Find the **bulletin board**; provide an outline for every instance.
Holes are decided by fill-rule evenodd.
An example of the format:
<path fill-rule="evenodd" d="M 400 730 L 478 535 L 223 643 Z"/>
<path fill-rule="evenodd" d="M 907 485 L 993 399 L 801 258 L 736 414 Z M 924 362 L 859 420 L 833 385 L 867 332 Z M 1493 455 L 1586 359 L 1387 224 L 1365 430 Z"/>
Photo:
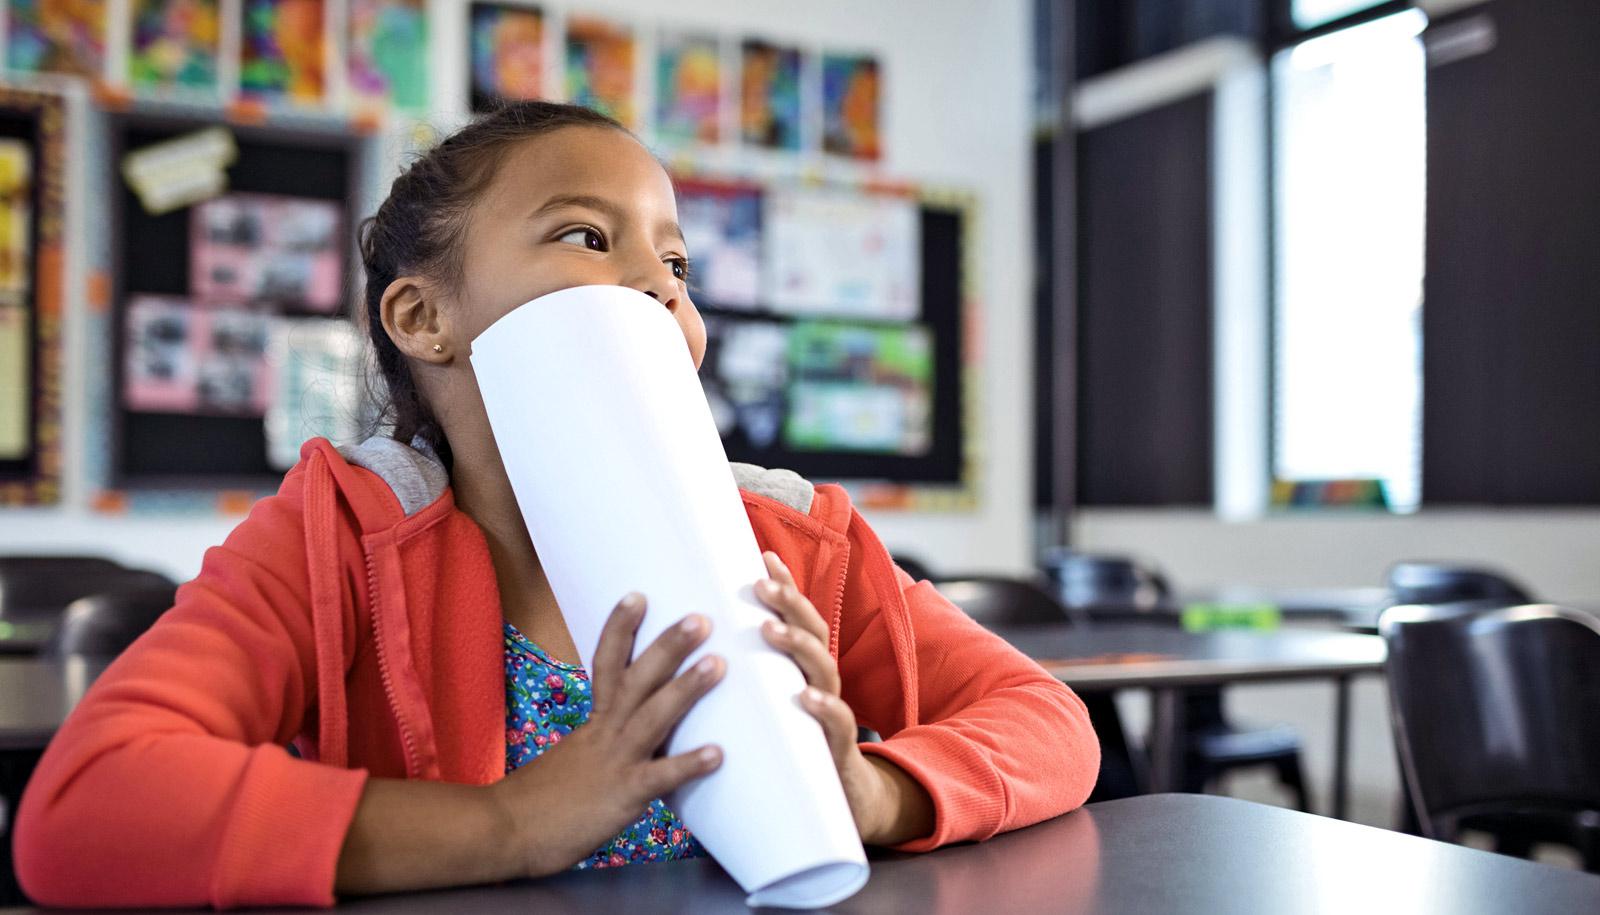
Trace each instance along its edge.
<path fill-rule="evenodd" d="M 283 473 L 269 461 L 263 393 L 266 339 L 275 322 L 335 323 L 348 319 L 355 286 L 353 244 L 356 214 L 360 211 L 366 137 L 352 132 L 227 124 L 238 150 L 223 195 L 166 214 L 152 215 L 113 167 L 107 175 L 110 206 L 109 434 L 106 475 L 110 492 L 189 491 L 257 493 L 275 488 Z M 106 145 L 113 166 L 131 151 L 221 123 L 203 118 L 129 112 L 108 115 Z M 118 501 L 102 492 L 100 503 Z"/>
<path fill-rule="evenodd" d="M 815 480 L 844 480 L 864 505 L 951 511 L 975 505 L 977 461 L 975 325 L 971 236 L 976 210 L 970 196 L 909 188 L 803 182 L 743 182 L 698 177 L 678 179 L 679 213 L 692 260 L 690 291 L 708 327 L 708 349 L 700 376 L 730 460 L 787 468 Z"/>
<path fill-rule="evenodd" d="M 61 324 L 62 320 L 64 172 L 64 101 L 57 95 L 0 87 L 0 505 L 48 504 L 59 501 L 62 469 L 61 434 Z"/>

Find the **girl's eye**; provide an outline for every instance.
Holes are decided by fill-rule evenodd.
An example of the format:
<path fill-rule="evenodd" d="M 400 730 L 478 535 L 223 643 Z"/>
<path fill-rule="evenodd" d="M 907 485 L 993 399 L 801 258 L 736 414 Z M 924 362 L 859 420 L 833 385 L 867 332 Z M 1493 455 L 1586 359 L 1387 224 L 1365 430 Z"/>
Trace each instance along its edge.
<path fill-rule="evenodd" d="M 570 230 L 559 237 L 558 241 L 585 247 L 590 250 L 599 251 L 605 250 L 605 241 L 598 231 L 590 227 L 580 227 Z"/>
<path fill-rule="evenodd" d="M 685 258 L 680 258 L 674 257 L 667 261 L 671 266 L 674 277 L 681 281 L 687 281 L 690 275 L 690 262 Z"/>

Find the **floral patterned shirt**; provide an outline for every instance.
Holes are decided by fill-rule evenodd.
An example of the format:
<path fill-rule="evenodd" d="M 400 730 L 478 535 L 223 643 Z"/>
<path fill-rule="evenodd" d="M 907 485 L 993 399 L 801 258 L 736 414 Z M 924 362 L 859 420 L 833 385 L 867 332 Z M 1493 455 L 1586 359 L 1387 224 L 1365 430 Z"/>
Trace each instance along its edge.
<path fill-rule="evenodd" d="M 508 621 L 504 623 L 504 649 L 507 683 L 506 708 L 507 774 L 528 763 L 587 721 L 592 708 L 591 684 L 586 670 L 554 660 Z M 619 835 L 576 865 L 577 869 L 612 867 L 633 863 L 700 857 L 707 854 L 675 814 L 660 799 L 652 800 L 642 816 Z"/>

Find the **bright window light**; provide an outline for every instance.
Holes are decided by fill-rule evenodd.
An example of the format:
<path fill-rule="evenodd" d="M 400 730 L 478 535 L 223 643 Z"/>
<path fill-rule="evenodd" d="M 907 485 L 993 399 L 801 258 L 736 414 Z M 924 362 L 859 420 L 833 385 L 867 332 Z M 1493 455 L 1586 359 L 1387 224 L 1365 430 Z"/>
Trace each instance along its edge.
<path fill-rule="evenodd" d="M 1412 10 L 1308 41 L 1278 54 L 1273 61 L 1276 308 L 1275 335 L 1275 477 L 1287 481 L 1375 479 L 1382 481 L 1392 509 L 1414 511 L 1420 497 L 1421 309 L 1425 202 L 1425 58 L 1419 35 L 1427 20 L 1420 11 Z"/>
<path fill-rule="evenodd" d="M 1369 8 L 1378 4 L 1382 0 L 1292 0 L 1292 17 L 1296 26 L 1302 29 L 1310 29 Z"/>

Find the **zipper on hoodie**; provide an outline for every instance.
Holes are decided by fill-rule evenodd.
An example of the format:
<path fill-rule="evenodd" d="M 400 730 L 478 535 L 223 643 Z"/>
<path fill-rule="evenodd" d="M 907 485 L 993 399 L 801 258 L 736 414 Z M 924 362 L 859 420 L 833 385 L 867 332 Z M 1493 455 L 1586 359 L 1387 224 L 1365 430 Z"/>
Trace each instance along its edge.
<path fill-rule="evenodd" d="M 363 551 L 368 578 L 368 603 L 372 617 L 373 633 L 381 680 L 390 709 L 401 737 L 407 778 L 417 778 L 420 769 L 415 737 L 400 709 L 394 685 L 384 632 L 385 625 L 379 602 L 378 578 L 370 548 Z"/>

